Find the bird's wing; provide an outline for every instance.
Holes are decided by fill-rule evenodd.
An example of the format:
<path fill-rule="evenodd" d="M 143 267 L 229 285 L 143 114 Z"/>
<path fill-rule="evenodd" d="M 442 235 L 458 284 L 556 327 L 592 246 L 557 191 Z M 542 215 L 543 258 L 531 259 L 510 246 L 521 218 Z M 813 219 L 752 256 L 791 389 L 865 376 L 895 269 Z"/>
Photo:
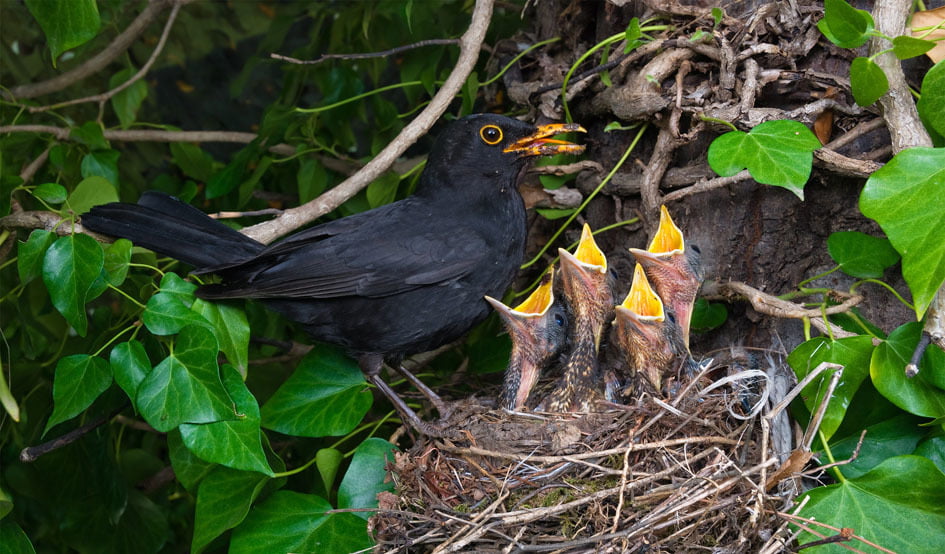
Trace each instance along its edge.
<path fill-rule="evenodd" d="M 482 254 L 489 251 L 484 240 L 472 233 L 441 233 L 433 229 L 417 230 L 417 225 L 404 225 L 401 218 L 374 218 L 359 225 L 349 217 L 338 221 L 339 225 L 327 224 L 305 231 L 267 249 L 248 264 L 227 269 L 223 286 L 215 288 L 215 295 L 266 298 L 335 298 L 347 296 L 382 297 L 404 292 L 421 287 L 448 283 L 471 273 L 486 260 L 481 259 Z"/>

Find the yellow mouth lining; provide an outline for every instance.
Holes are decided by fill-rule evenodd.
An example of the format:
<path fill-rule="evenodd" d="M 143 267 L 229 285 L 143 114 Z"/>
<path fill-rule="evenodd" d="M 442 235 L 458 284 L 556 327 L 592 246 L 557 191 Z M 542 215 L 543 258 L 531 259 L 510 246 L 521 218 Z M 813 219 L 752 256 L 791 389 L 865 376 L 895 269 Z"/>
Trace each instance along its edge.
<path fill-rule="evenodd" d="M 577 260 L 584 264 L 601 267 L 601 272 L 606 272 L 607 268 L 607 261 L 605 256 L 596 243 L 592 233 L 588 224 L 585 223 L 582 230 L 582 235 L 579 243 L 574 255 Z"/>
<path fill-rule="evenodd" d="M 568 124 L 551 124 L 538 126 L 536 132 L 516 141 L 504 149 L 505 153 L 516 152 L 537 155 L 542 155 L 558 153 L 569 153 L 578 154 L 584 151 L 584 146 L 562 140 L 549 138 L 557 134 L 569 132 L 587 132 L 581 125 L 574 123 Z"/>
<path fill-rule="evenodd" d="M 659 227 L 649 246 L 648 251 L 652 253 L 662 253 L 671 252 L 675 250 L 684 251 L 685 247 L 683 235 L 681 231 L 674 223 L 664 204 L 661 210 Z"/>
<path fill-rule="evenodd" d="M 620 306 L 629 310 L 641 317 L 651 319 L 658 321 L 664 321 L 665 315 L 662 301 L 650 285 L 642 266 L 638 263 L 635 267 L 633 279 L 630 290 Z"/>
<path fill-rule="evenodd" d="M 527 314 L 543 315 L 550 307 L 554 303 L 553 287 L 554 268 L 550 267 L 548 271 L 543 276 L 540 285 L 520 304 L 514 308 L 514 311 Z"/>

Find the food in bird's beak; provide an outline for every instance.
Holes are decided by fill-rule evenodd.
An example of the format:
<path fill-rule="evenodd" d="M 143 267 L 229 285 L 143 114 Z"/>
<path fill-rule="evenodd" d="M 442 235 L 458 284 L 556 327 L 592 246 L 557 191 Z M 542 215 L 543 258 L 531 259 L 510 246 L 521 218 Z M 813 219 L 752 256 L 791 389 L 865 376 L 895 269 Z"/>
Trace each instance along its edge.
<path fill-rule="evenodd" d="M 582 154 L 586 146 L 572 143 L 564 140 L 549 138 L 557 134 L 571 132 L 587 132 L 581 125 L 574 123 L 566 124 L 550 124 L 538 126 L 536 132 L 516 141 L 503 150 L 507 153 L 517 153 L 521 156 L 547 156 L 559 154 Z"/>

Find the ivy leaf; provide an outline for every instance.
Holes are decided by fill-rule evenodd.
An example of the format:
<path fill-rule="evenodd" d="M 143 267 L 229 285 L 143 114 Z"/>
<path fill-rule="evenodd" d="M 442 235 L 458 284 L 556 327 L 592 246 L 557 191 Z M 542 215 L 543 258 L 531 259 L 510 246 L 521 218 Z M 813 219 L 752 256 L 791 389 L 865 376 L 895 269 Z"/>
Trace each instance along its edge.
<path fill-rule="evenodd" d="M 238 471 L 225 467 L 217 466 L 200 482 L 197 494 L 192 545 L 191 549 L 195 554 L 199 553 L 215 539 L 226 531 L 241 523 L 249 512 L 250 507 L 268 481 L 267 477 L 256 472 Z"/>
<path fill-rule="evenodd" d="M 316 454 L 316 465 L 324 487 L 326 494 L 332 490 L 337 472 L 344 457 L 343 453 L 334 448 L 320 448 Z"/>
<path fill-rule="evenodd" d="M 168 453 L 175 476 L 185 489 L 192 493 L 198 493 L 197 488 L 204 478 L 216 468 L 222 467 L 208 462 L 199 458 L 184 445 L 178 430 L 173 430 L 167 434 Z M 262 475 L 254 472 L 253 475 Z"/>
<path fill-rule="evenodd" d="M 85 155 L 82 160 L 80 167 L 81 174 L 83 178 L 98 176 L 107 180 L 114 188 L 118 186 L 118 166 L 117 164 L 120 154 L 117 150 L 95 150 Z"/>
<path fill-rule="evenodd" d="M 899 261 L 900 257 L 887 238 L 874 237 L 858 231 L 832 233 L 828 238 L 827 243 L 828 251 L 831 258 L 839 264 L 842 271 L 851 276 L 859 278 L 882 278 L 884 270 Z"/>
<path fill-rule="evenodd" d="M 935 294 L 945 280 L 945 243 L 942 239 L 942 223 L 945 219 L 945 203 L 931 200 L 940 198 L 945 190 L 945 149 L 923 148 L 904 149 L 885 165 L 870 176 L 861 194 L 859 204 L 862 213 L 878 222 L 894 247 L 902 257 L 902 273 L 912 292 L 917 319 L 921 319 Z"/>
<path fill-rule="evenodd" d="M 870 59 L 865 57 L 856 57 L 851 64 L 850 73 L 851 91 L 857 104 L 864 107 L 871 105 L 886 93 L 889 87 L 888 80 L 882 69 Z"/>
<path fill-rule="evenodd" d="M 179 332 L 183 327 L 194 324 L 208 326 L 208 322 L 197 313 L 193 311 L 184 304 L 177 295 L 167 292 L 159 292 L 151 297 L 146 304 L 146 308 L 141 317 L 142 321 L 150 332 L 156 335 L 172 335 Z"/>
<path fill-rule="evenodd" d="M 924 123 L 940 135 L 945 136 L 945 59 L 937 63 L 929 69 L 922 81 L 921 96 L 916 105 Z"/>
<path fill-rule="evenodd" d="M 148 93 L 148 87 L 144 79 L 140 79 L 111 97 L 111 106 L 119 120 L 122 129 L 126 129 L 134 123 L 139 109 Z M 135 68 L 127 68 L 113 75 L 109 80 L 109 89 L 113 89 L 124 83 L 138 72 Z"/>
<path fill-rule="evenodd" d="M 817 23 L 818 29 L 832 42 L 842 48 L 856 48 L 862 45 L 868 40 L 870 31 L 872 31 L 874 24 L 872 17 L 868 12 L 854 8 L 842 0 L 824 0 L 824 18 Z"/>
<path fill-rule="evenodd" d="M 29 538 L 20 526 L 16 522 L 13 517 L 0 519 L 0 544 L 6 549 L 5 552 L 21 554 L 35 554 L 35 550 Z"/>
<path fill-rule="evenodd" d="M 780 120 L 761 123 L 749 132 L 733 131 L 716 138 L 708 149 L 708 161 L 713 170 L 721 176 L 731 176 L 746 168 L 754 179 L 760 183 L 786 188 L 803 200 L 803 187 L 810 176 L 813 157 L 812 152 L 822 146 L 815 135 L 801 123 L 789 120 Z"/>
<path fill-rule="evenodd" d="M 695 302 L 692 313 L 690 326 L 693 330 L 700 331 L 707 331 L 721 326 L 727 320 L 728 314 L 727 310 L 724 304 L 718 303 L 711 303 L 702 298 L 698 298 Z"/>
<path fill-rule="evenodd" d="M 363 375 L 355 362 L 343 354 L 341 350 L 325 345 L 318 345 L 302 360 L 296 370 L 266 403 L 262 408 L 263 425 L 267 428 L 289 435 L 315 437 L 344 435 L 352 430 L 362 419 L 372 404 L 372 395 L 367 389 Z"/>
<path fill-rule="evenodd" d="M 214 170 L 214 160 L 212 156 L 198 146 L 188 143 L 176 142 L 170 144 L 170 148 L 173 163 L 181 169 L 184 174 L 200 182 L 207 182 L 213 176 Z"/>
<path fill-rule="evenodd" d="M 41 229 L 33 230 L 26 242 L 20 242 L 18 246 L 17 263 L 18 273 L 21 285 L 25 285 L 41 274 L 42 266 L 45 254 L 47 250 L 55 241 L 57 237 L 55 233 Z"/>
<path fill-rule="evenodd" d="M 110 354 L 109 361 L 115 380 L 133 403 L 137 401 L 137 390 L 152 368 L 150 361 L 142 344 L 135 339 L 115 345 Z"/>
<path fill-rule="evenodd" d="M 216 340 L 210 330 L 200 325 L 188 325 L 181 329 L 170 354 L 151 371 L 140 385 L 137 392 L 137 403 L 139 411 L 149 424 L 157 430 L 164 432 L 174 429 L 182 423 L 211 423 L 235 418 L 232 403 L 222 384 L 216 360 L 218 349 Z"/>
<path fill-rule="evenodd" d="M 639 20 L 636 16 L 630 20 L 625 32 L 625 41 L 624 54 L 626 54 L 643 44 L 642 36 L 642 31 Z"/>
<path fill-rule="evenodd" d="M 75 417 L 89 407 L 95 399 L 109 387 L 112 381 L 112 375 L 108 362 L 101 358 L 84 354 L 79 354 L 61 358 L 56 367 L 53 388 L 54 411 L 47 422 L 43 435 L 57 424 Z"/>
<path fill-rule="evenodd" d="M 393 490 L 393 484 L 385 481 L 387 476 L 386 467 L 388 460 L 396 446 L 383 439 L 373 437 L 365 440 L 357 448 L 338 490 L 338 507 L 342 509 L 349 508 L 374 508 L 378 506 L 377 493 Z M 359 512 L 355 514 L 365 520 L 369 519 L 373 514 L 369 512 Z"/>
<path fill-rule="evenodd" d="M 31 190 L 32 195 L 46 203 L 54 205 L 62 204 L 67 199 L 68 193 L 64 186 L 55 183 L 44 183 Z"/>
<path fill-rule="evenodd" d="M 893 51 L 897 58 L 901 60 L 919 56 L 931 50 L 936 46 L 936 42 L 917 38 L 906 35 L 901 35 L 893 38 L 892 42 L 893 46 Z"/>
<path fill-rule="evenodd" d="M 71 234 L 59 238 L 47 250 L 43 259 L 42 276 L 53 304 L 79 335 L 84 337 L 87 331 L 87 322 L 85 305 L 88 293 L 100 275 L 104 266 L 104 253 L 102 247 L 93 239 L 87 235 Z"/>
<path fill-rule="evenodd" d="M 227 360 L 237 369 L 241 376 L 245 379 L 248 369 L 248 348 L 250 336 L 250 328 L 245 312 L 239 307 L 223 303 L 209 302 L 200 299 L 196 299 L 191 307 L 192 311 L 196 312 L 212 325 L 221 350 L 226 356 Z"/>
<path fill-rule="evenodd" d="M 202 459 L 235 469 L 256 472 L 271 476 L 273 472 L 268 463 L 261 443 L 260 414 L 257 402 L 244 383 L 241 374 L 227 364 L 223 369 L 223 381 L 225 388 L 240 414 L 238 419 L 201 424 L 180 424 L 180 433 L 185 446 Z"/>
<path fill-rule="evenodd" d="M 945 477 L 930 460 L 910 455 L 891 458 L 865 475 L 828 486 L 815 488 L 798 498 L 799 503 L 805 495 L 810 500 L 798 515 L 838 527 L 854 528 L 859 535 L 892 551 L 916 554 L 931 554 L 945 551 L 945 533 L 930 532 L 930 530 L 945 528 Z M 820 538 L 803 531 L 797 541 L 802 545 Z M 836 545 L 826 545 L 817 548 L 824 553 L 847 552 Z"/>
<path fill-rule="evenodd" d="M 897 410 L 897 415 L 874 424 L 866 425 L 860 421 L 860 427 L 867 432 L 861 443 L 861 433 L 857 433 L 838 441 L 831 441 L 831 451 L 835 459 L 848 459 L 853 457 L 853 452 L 859 449 L 858 455 L 849 463 L 844 465 L 842 472 L 845 477 L 853 478 L 860 477 L 890 458 L 914 453 L 917 445 L 926 432 L 918 425 L 923 419 Z"/>
<path fill-rule="evenodd" d="M 920 372 L 915 377 L 909 378 L 904 375 L 904 367 L 909 361 L 918 342 L 921 331 L 921 323 L 913 322 L 901 326 L 892 332 L 886 340 L 876 347 L 870 362 L 870 374 L 874 385 L 881 394 L 895 405 L 908 412 L 919 416 L 936 418 L 945 415 L 945 352 L 935 347 L 928 348 L 919 363 Z"/>
<path fill-rule="evenodd" d="M 100 176 L 91 176 L 84 179 L 77 185 L 70 195 L 67 201 L 67 205 L 72 212 L 76 214 L 82 214 L 87 212 L 94 206 L 118 201 L 119 200 L 116 188 L 106 179 Z"/>
<path fill-rule="evenodd" d="M 366 522 L 353 513 L 328 513 L 332 508 L 328 501 L 320 497 L 287 490 L 281 490 L 274 493 L 264 501 L 256 505 L 243 522 L 234 530 L 229 550 L 230 554 L 247 554 L 261 552 L 354 552 L 369 548 L 373 545 L 367 533 Z"/>
<path fill-rule="evenodd" d="M 126 278 L 132 253 L 133 245 L 128 239 L 118 239 L 104 248 L 105 255 L 104 264 L 104 269 L 108 283 L 116 287 L 122 284 Z"/>
<path fill-rule="evenodd" d="M 96 36 L 100 27 L 100 18 L 96 0 L 26 0 L 26 5 L 30 12 L 43 30 L 51 53 L 52 63 L 55 68 L 58 57 L 64 52 L 83 44 Z"/>

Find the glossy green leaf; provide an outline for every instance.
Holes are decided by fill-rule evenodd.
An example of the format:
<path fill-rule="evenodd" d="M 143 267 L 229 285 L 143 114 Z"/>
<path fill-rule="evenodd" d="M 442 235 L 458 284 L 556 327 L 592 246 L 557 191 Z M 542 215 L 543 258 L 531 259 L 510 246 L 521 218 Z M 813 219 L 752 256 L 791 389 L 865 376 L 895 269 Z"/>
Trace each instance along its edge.
<path fill-rule="evenodd" d="M 44 430 L 44 434 L 57 424 L 70 419 L 81 413 L 86 409 L 112 384 L 112 374 L 108 362 L 101 358 L 84 354 L 78 354 L 61 358 L 56 366 L 53 390 L 54 410 L 48 421 Z"/>
<path fill-rule="evenodd" d="M 229 550 L 230 554 L 254 554 L 260 552 L 318 552 L 333 553 L 354 552 L 372 547 L 372 542 L 367 533 L 365 521 L 351 513 L 341 513 L 325 514 L 333 508 L 325 499 L 292 491 L 277 491 L 260 504 L 256 505 L 243 522 L 234 530 Z"/>
<path fill-rule="evenodd" d="M 871 105 L 879 99 L 889 88 L 888 80 L 885 74 L 878 64 L 866 57 L 858 57 L 851 62 L 850 73 L 851 92 L 857 104 L 864 107 Z"/>
<path fill-rule="evenodd" d="M 847 478 L 855 478 L 865 474 L 889 458 L 913 453 L 919 441 L 927 433 L 918 425 L 923 419 L 899 411 L 895 416 L 883 421 L 863 426 L 866 434 L 855 459 L 841 467 L 840 472 Z M 860 432 L 829 444 L 835 460 L 846 460 L 851 458 L 860 441 Z"/>
<path fill-rule="evenodd" d="M 214 161 L 211 155 L 206 152 L 198 146 L 190 143 L 175 142 L 170 144 L 170 149 L 173 163 L 181 169 L 184 174 L 200 182 L 206 182 L 210 179 L 214 172 Z"/>
<path fill-rule="evenodd" d="M 342 435 L 351 431 L 362 419 L 372 404 L 372 396 L 357 364 L 336 348 L 325 345 L 319 345 L 303 358 L 296 370 L 266 403 L 262 409 L 263 426 L 289 435 L 314 437 Z"/>
<path fill-rule="evenodd" d="M 7 382 L 6 374 L 3 370 L 3 364 L 0 362 L 0 405 L 3 409 L 10 417 L 15 422 L 20 422 L 21 417 L 19 405 L 12 393 Z M 0 488 L 0 520 L 4 515 L 2 498 L 3 492 Z"/>
<path fill-rule="evenodd" d="M 342 452 L 334 448 L 320 448 L 316 454 L 316 465 L 324 487 L 325 492 L 333 490 L 337 472 L 344 457 Z"/>
<path fill-rule="evenodd" d="M 827 243 L 828 251 L 832 259 L 837 262 L 844 273 L 859 278 L 882 278 L 885 270 L 899 261 L 900 256 L 892 246 L 888 239 L 875 237 L 856 231 L 833 232 L 828 238 Z"/>
<path fill-rule="evenodd" d="M 179 431 L 175 429 L 167 433 L 167 443 L 169 456 L 174 473 L 177 479 L 183 486 L 187 490 L 193 494 L 197 494 L 199 485 L 205 477 L 220 466 L 205 461 L 199 458 L 184 445 Z M 260 473 L 252 472 L 253 475 L 262 477 Z"/>
<path fill-rule="evenodd" d="M 803 200 L 803 188 L 811 173 L 813 156 L 812 152 L 821 147 L 820 142 L 808 128 L 799 122 L 787 120 L 762 122 L 748 133 L 733 131 L 720 136 L 711 143 L 708 152 L 708 161 L 713 170 L 721 176 L 731 176 L 746 168 L 754 179 L 760 183 L 785 187 Z"/>
<path fill-rule="evenodd" d="M 841 528 L 853 528 L 857 534 L 892 551 L 914 554 L 937 554 L 945 550 L 945 533 L 935 531 L 945 529 L 945 477 L 930 460 L 916 456 L 899 456 L 888 460 L 865 475 L 836 484 L 814 489 L 797 498 L 799 503 L 804 495 L 811 499 L 798 515 Z M 849 552 L 836 544 L 819 546 L 816 552 L 841 554 Z M 797 540 L 802 544 L 820 539 L 805 532 Z M 860 543 L 848 543 L 857 548 L 865 547 Z"/>
<path fill-rule="evenodd" d="M 118 160 L 120 156 L 119 152 L 115 150 L 94 150 L 83 157 L 80 167 L 82 177 L 86 178 L 94 176 L 98 176 L 107 180 L 113 187 L 117 187 L 119 183 L 118 178 Z"/>
<path fill-rule="evenodd" d="M 924 124 L 941 136 L 945 136 L 945 60 L 938 62 L 927 72 L 922 81 L 921 96 L 916 105 Z"/>
<path fill-rule="evenodd" d="M 137 113 L 148 93 L 148 87 L 145 79 L 140 79 L 113 96 L 110 101 L 113 109 L 120 122 L 121 128 L 126 129 L 134 123 L 137 117 Z M 133 68 L 127 68 L 113 75 L 109 80 L 109 88 L 113 89 L 125 82 L 138 71 Z"/>
<path fill-rule="evenodd" d="M 824 0 L 824 18 L 819 21 L 817 25 L 823 34 L 832 42 L 842 48 L 855 48 L 864 44 L 869 39 L 869 32 L 873 29 L 874 23 L 871 15 L 866 11 L 853 8 L 843 0 Z"/>
<path fill-rule="evenodd" d="M 901 60 L 916 57 L 926 53 L 935 47 L 936 42 L 917 38 L 907 35 L 901 35 L 893 38 L 893 51 L 897 58 Z"/>
<path fill-rule="evenodd" d="M 41 274 L 44 257 L 47 250 L 55 241 L 57 237 L 55 233 L 41 229 L 36 229 L 31 232 L 26 242 L 18 242 L 17 267 L 20 283 L 24 285 L 28 283 Z"/>
<path fill-rule="evenodd" d="M 206 191 L 206 197 L 209 199 L 216 198 L 228 193 L 240 185 L 245 174 L 247 166 L 259 155 L 260 149 L 254 142 L 240 150 L 226 166 L 212 175 L 207 182 Z"/>
<path fill-rule="evenodd" d="M 42 275 L 53 304 L 80 336 L 85 336 L 87 329 L 87 321 L 85 307 L 87 296 L 95 281 L 100 277 L 104 264 L 104 253 L 102 247 L 93 239 L 86 235 L 72 234 L 58 238 L 46 251 L 43 262 Z"/>
<path fill-rule="evenodd" d="M 917 455 L 925 457 L 929 459 L 945 474 L 945 435 L 940 427 L 936 435 L 931 436 L 924 439 L 920 442 L 914 452 Z"/>
<path fill-rule="evenodd" d="M 573 214 L 576 210 L 576 208 L 564 209 L 556 209 L 536 208 L 535 211 L 544 218 L 550 221 L 564 218 Z"/>
<path fill-rule="evenodd" d="M 919 374 L 911 378 L 905 377 L 904 368 L 911 358 L 921 332 L 921 323 L 913 322 L 902 326 L 892 332 L 886 340 L 876 348 L 871 360 L 870 371 L 872 380 L 877 390 L 891 402 L 907 412 L 926 417 L 939 417 L 945 415 L 945 352 L 935 347 L 928 348 L 919 363 Z"/>
<path fill-rule="evenodd" d="M 239 372 L 245 380 L 248 369 L 248 348 L 250 336 L 250 327 L 244 310 L 237 306 L 229 304 L 214 302 L 208 302 L 197 298 L 191 307 L 192 310 L 201 316 L 213 326 L 221 351 L 225 354 L 227 359 Z"/>
<path fill-rule="evenodd" d="M 35 554 L 35 550 L 27 535 L 12 517 L 0 519 L 0 554 Z"/>
<path fill-rule="evenodd" d="M 366 193 L 368 202 L 371 208 L 375 208 L 393 202 L 396 197 L 397 192 L 400 181 L 399 175 L 394 172 L 387 172 L 367 186 Z"/>
<path fill-rule="evenodd" d="M 104 247 L 105 258 L 103 267 L 108 283 L 117 287 L 123 283 L 127 275 L 133 247 L 132 243 L 126 239 L 118 239 L 111 244 Z"/>
<path fill-rule="evenodd" d="M 77 185 L 70 195 L 67 201 L 67 206 L 76 214 L 83 214 L 87 212 L 94 206 L 112 202 L 117 202 L 119 200 L 116 188 L 106 179 L 100 176 L 92 176 L 84 179 Z"/>
<path fill-rule="evenodd" d="M 902 257 L 902 273 L 912 292 L 917 319 L 921 319 L 933 297 L 945 280 L 945 242 L 942 238 L 942 223 L 945 219 L 945 202 L 931 201 L 941 197 L 945 187 L 945 149 L 925 148 L 911 148 L 902 151 L 885 165 L 870 176 L 860 196 L 859 205 L 862 213 L 878 222 L 894 247 Z"/>
<path fill-rule="evenodd" d="M 179 296 L 168 292 L 159 292 L 149 299 L 141 318 L 148 330 L 157 335 L 173 335 L 188 325 L 203 325 L 209 327 L 209 323 L 197 313 L 193 311 L 181 302 Z"/>
<path fill-rule="evenodd" d="M 68 193 L 64 186 L 54 183 L 44 183 L 31 190 L 31 193 L 37 198 L 47 203 L 47 204 L 56 205 L 63 203 L 67 199 Z"/>
<path fill-rule="evenodd" d="M 328 172 L 320 162 L 312 157 L 301 160 L 296 178 L 298 185 L 299 202 L 303 204 L 317 197 L 324 192 L 327 188 L 329 180 Z"/>
<path fill-rule="evenodd" d="M 195 292 L 197 288 L 196 284 L 186 280 L 176 273 L 172 272 L 167 272 L 162 278 L 160 284 L 160 291 L 174 296 L 183 303 L 186 307 L 190 308 L 196 300 Z"/>
<path fill-rule="evenodd" d="M 272 475 L 272 471 L 268 464 L 262 447 L 259 408 L 255 398 L 247 388 L 240 375 L 232 366 L 226 365 L 223 369 L 223 383 L 239 414 L 236 419 L 202 424 L 180 424 L 180 432 L 184 444 L 199 457 L 209 462 L 217 463 L 234 469 L 259 472 L 268 475 Z"/>
<path fill-rule="evenodd" d="M 473 108 L 479 87 L 479 82 L 477 72 L 473 70 L 470 74 L 461 90 L 462 105 L 461 112 L 464 116 L 471 113 Z"/>
<path fill-rule="evenodd" d="M 697 298 L 694 305 L 690 323 L 691 329 L 698 331 L 707 331 L 721 326 L 727 320 L 728 312 L 724 304 L 718 303 L 711 303 L 702 298 Z"/>
<path fill-rule="evenodd" d="M 798 346 L 787 358 L 799 381 L 805 377 L 820 364 L 826 362 L 839 364 L 844 366 L 843 374 L 830 400 L 821 423 L 820 430 L 826 438 L 830 438 L 840 425 L 852 400 L 860 385 L 869 373 L 871 356 L 874 348 L 870 336 L 861 335 L 832 341 L 825 337 L 818 337 L 807 341 Z M 828 384 L 833 376 L 833 371 L 828 370 L 823 372 L 802 390 L 800 397 L 809 413 L 813 413 L 822 401 Z"/>
<path fill-rule="evenodd" d="M 132 403 L 136 403 L 138 389 L 152 368 L 150 361 L 142 344 L 135 339 L 117 344 L 111 351 L 109 361 L 115 380 L 128 396 Z"/>
<path fill-rule="evenodd" d="M 49 47 L 54 68 L 61 53 L 86 43 L 96 36 L 101 24 L 96 0 L 25 0 L 26 5 L 43 30 Z"/>
<path fill-rule="evenodd" d="M 218 348 L 216 340 L 210 330 L 201 325 L 188 325 L 181 329 L 170 354 L 152 370 L 138 388 L 137 403 L 139 411 L 148 423 L 158 431 L 168 431 L 183 423 L 206 423 L 236 419 L 232 403 L 221 381 L 216 359 Z"/>
<path fill-rule="evenodd" d="M 268 482 L 268 478 L 256 472 L 237 471 L 226 467 L 216 467 L 200 482 L 197 494 L 192 545 L 192 552 L 199 553 L 217 537 L 242 522 L 246 517 L 252 504 Z"/>
<path fill-rule="evenodd" d="M 338 489 L 338 508 L 374 508 L 378 506 L 377 493 L 393 490 L 393 482 L 387 482 L 387 463 L 393 461 L 393 455 L 394 445 L 383 439 L 375 438 L 367 438 L 357 448 L 347 471 Z M 356 514 L 365 520 L 369 519 L 373 514 L 369 512 L 357 512 Z"/>
<path fill-rule="evenodd" d="M 87 121 L 80 126 L 72 128 L 70 132 L 70 138 L 95 150 L 105 150 L 109 149 L 109 143 L 104 137 L 104 131 L 102 125 L 95 121 Z M 50 155 L 52 158 L 52 151 Z"/>

